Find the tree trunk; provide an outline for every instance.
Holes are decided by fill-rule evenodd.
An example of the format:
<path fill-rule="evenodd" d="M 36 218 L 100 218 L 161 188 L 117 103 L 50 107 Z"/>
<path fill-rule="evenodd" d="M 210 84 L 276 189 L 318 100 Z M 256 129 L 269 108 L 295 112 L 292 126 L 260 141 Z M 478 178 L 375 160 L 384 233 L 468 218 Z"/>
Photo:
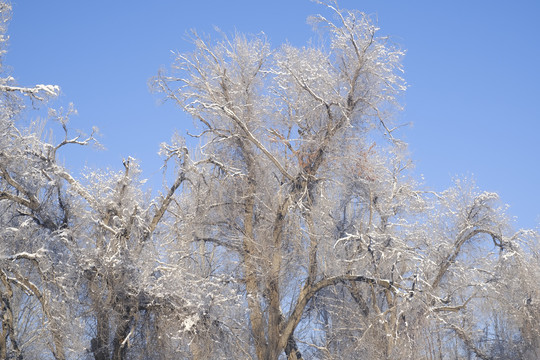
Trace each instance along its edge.
<path fill-rule="evenodd" d="M 129 307 L 122 316 L 116 329 L 115 336 L 113 340 L 113 353 L 112 360 L 125 360 L 127 352 L 128 344 L 128 339 L 130 328 L 131 318 L 129 314 Z"/>
<path fill-rule="evenodd" d="M 303 360 L 301 353 L 298 349 L 296 342 L 293 336 L 290 336 L 288 340 L 287 345 L 285 348 L 285 352 L 287 357 L 287 360 Z"/>

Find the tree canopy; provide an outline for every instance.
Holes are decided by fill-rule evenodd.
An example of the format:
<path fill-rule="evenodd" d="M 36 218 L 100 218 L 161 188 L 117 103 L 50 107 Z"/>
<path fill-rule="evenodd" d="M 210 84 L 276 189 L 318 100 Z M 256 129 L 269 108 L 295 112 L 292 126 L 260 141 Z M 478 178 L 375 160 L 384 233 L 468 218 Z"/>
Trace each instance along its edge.
<path fill-rule="evenodd" d="M 64 131 L 62 141 L 49 141 L 42 121 L 23 122 L 25 105 L 42 106 L 60 90 L 56 85 L 20 86 L 5 70 L 0 80 L 0 296 L 0 358 L 11 359 L 286 359 L 471 359 L 536 359 L 540 354 L 540 306 L 538 233 L 513 230 L 496 193 L 479 191 L 472 180 L 456 179 L 452 188 L 436 194 L 415 180 L 405 144 L 396 133 L 400 94 L 406 89 L 401 62 L 403 51 L 379 33 L 375 24 L 364 13 L 340 9 L 335 2 L 320 2 L 325 14 L 309 18 L 321 40 L 300 48 L 287 44 L 273 48 L 263 35 L 218 34 L 218 40 L 192 33 L 193 52 L 177 54 L 173 67 L 150 80 L 151 87 L 193 117 L 200 131 L 189 141 L 177 135 L 161 145 L 166 183 L 156 197 L 150 196 L 135 158 L 124 159 L 122 171 L 95 169 L 76 177 L 57 160 L 59 150 L 97 143 L 95 135 L 73 134 L 68 125 L 73 108 L 49 110 L 50 118 Z M 9 3 L 1 3 L 1 47 L 5 49 L 7 21 L 11 11 Z"/>

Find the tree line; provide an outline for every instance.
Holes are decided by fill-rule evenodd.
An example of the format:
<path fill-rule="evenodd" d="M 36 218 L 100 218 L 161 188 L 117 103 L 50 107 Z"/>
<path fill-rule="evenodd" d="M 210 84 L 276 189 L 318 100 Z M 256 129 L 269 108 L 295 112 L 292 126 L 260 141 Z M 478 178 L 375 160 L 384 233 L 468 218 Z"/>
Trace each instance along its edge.
<path fill-rule="evenodd" d="M 480 191 L 470 179 L 456 179 L 452 187 L 442 192 L 429 191 L 415 179 L 405 143 L 398 138 L 394 116 L 406 85 L 402 75 L 402 50 L 380 35 L 376 26 L 364 13 L 340 9 L 335 2 L 321 2 L 322 15 L 309 17 L 321 40 L 301 48 L 287 44 L 273 49 L 264 36 L 220 35 L 218 40 L 192 33 L 193 52 L 177 54 L 171 70 L 159 72 L 149 85 L 192 117 L 198 125 L 197 146 L 176 134 L 160 147 L 169 180 L 156 197 L 149 196 L 136 159 L 125 159 L 121 171 L 94 169 L 75 177 L 57 158 L 65 148 L 97 144 L 96 136 L 73 133 L 68 124 L 73 108 L 49 110 L 49 121 L 61 128 L 61 142 L 49 141 L 42 121 L 24 121 L 28 105 L 43 106 L 60 91 L 53 85 L 20 86 L 3 66 L 0 81 L 0 359 L 83 359 L 106 360 L 141 359 L 534 359 L 540 358 L 540 272 L 538 233 L 514 229 L 496 193 Z M 2 56 L 5 52 L 11 4 L 0 3 Z"/>

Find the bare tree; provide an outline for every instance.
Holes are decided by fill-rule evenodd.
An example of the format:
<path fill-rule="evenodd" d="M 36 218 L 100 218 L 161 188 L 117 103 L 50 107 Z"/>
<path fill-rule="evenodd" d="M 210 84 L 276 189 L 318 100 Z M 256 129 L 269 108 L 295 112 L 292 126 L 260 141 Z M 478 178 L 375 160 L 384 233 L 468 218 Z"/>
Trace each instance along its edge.
<path fill-rule="evenodd" d="M 320 15 L 312 20 L 328 37 L 325 47 L 298 49 L 287 45 L 273 52 L 263 38 L 250 38 L 238 35 L 231 39 L 226 37 L 214 45 L 195 34 L 195 53 L 178 56 L 177 76 L 160 76 L 154 84 L 202 123 L 201 161 L 192 164 L 203 177 L 203 193 L 208 194 L 194 211 L 200 214 L 192 227 L 193 239 L 221 247 L 240 263 L 237 276 L 244 285 L 252 346 L 258 359 L 274 359 L 284 352 L 289 359 L 301 358 L 295 331 L 301 325 L 307 338 L 313 335 L 313 320 L 309 316 L 309 306 L 327 290 L 344 286 L 368 312 L 368 306 L 360 289 L 371 288 L 378 314 L 386 317 L 387 309 L 380 309 L 377 304 L 381 301 L 394 313 L 390 315 L 397 324 L 394 302 L 400 290 L 392 280 L 390 270 L 352 266 L 357 261 L 376 256 L 377 247 L 401 246 L 406 244 L 391 238 L 389 218 L 397 215 L 397 208 L 413 195 L 406 184 L 400 184 L 401 164 L 390 164 L 384 159 L 370 159 L 377 151 L 369 141 L 369 129 L 378 127 L 389 141 L 387 151 L 400 152 L 384 114 L 404 85 L 399 75 L 402 52 L 376 36 L 376 29 L 363 14 L 343 11 L 329 5 L 337 20 L 336 24 Z M 394 343 L 389 339 L 383 352 L 390 357 Z"/>

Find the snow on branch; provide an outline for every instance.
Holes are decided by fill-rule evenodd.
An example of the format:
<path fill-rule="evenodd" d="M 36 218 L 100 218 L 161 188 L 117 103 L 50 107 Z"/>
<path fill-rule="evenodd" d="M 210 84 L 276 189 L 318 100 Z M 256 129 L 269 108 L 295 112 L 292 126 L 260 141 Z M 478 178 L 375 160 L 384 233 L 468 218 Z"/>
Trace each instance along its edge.
<path fill-rule="evenodd" d="M 33 87 L 20 87 L 16 86 L 4 85 L 0 84 L 0 91 L 7 92 L 18 92 L 22 94 L 30 97 L 40 101 L 43 101 L 49 98 L 58 96 L 60 92 L 60 87 L 55 85 L 47 85 L 39 84 Z"/>
<path fill-rule="evenodd" d="M 13 261 L 21 259 L 24 259 L 36 262 L 40 259 L 44 257 L 42 253 L 46 251 L 43 248 L 38 250 L 38 252 L 34 253 L 22 252 L 12 255 L 8 256 L 4 256 L 0 257 L 0 260 L 8 260 Z"/>

